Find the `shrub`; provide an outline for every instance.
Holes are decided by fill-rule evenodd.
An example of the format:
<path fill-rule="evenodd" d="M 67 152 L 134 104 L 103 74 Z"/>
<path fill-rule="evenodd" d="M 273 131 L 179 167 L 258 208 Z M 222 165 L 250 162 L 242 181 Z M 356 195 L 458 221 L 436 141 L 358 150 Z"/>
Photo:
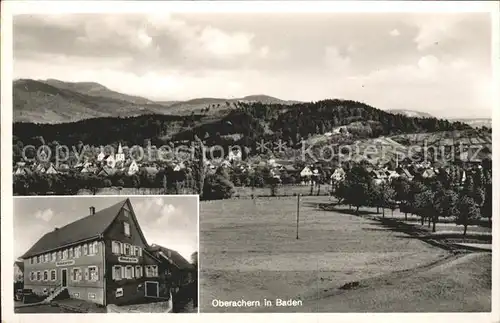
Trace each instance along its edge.
<path fill-rule="evenodd" d="M 233 183 L 223 176 L 218 174 L 214 174 L 206 177 L 204 184 L 203 191 L 203 200 L 214 200 L 231 198 L 235 192 Z"/>

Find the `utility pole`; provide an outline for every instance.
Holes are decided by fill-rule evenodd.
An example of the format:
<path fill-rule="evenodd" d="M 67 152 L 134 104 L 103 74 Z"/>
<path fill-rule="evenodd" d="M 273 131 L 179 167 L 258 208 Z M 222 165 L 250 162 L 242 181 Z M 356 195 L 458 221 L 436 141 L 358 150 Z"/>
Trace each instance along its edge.
<path fill-rule="evenodd" d="M 300 205 L 300 192 L 297 196 L 297 221 L 296 226 L 297 224 L 296 233 L 296 239 L 299 239 L 299 221 Z"/>

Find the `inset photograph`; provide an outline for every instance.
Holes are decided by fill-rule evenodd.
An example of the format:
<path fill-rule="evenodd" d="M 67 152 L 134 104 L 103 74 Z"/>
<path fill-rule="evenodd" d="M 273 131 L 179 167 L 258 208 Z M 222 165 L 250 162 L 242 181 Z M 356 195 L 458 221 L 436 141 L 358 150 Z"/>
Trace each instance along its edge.
<path fill-rule="evenodd" d="M 198 195 L 176 195 L 170 196 L 32 197 L 14 198 L 14 255 L 17 259 L 14 272 L 14 313 L 181 313 L 198 312 Z"/>

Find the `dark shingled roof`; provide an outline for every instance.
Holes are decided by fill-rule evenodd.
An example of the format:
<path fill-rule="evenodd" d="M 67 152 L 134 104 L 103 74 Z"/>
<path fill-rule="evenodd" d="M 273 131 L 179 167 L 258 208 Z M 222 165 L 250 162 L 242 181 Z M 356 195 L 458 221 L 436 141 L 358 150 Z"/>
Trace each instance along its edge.
<path fill-rule="evenodd" d="M 128 200 L 123 200 L 123 201 L 97 212 L 93 215 L 89 215 L 58 229 L 52 231 L 46 234 L 35 243 L 21 258 L 25 259 L 26 258 L 73 244 L 99 236 L 108 228 L 117 216 L 119 211 Z"/>
<path fill-rule="evenodd" d="M 15 266 L 16 264 L 23 273 L 24 271 L 24 262 L 20 261 L 15 261 Z"/>
<path fill-rule="evenodd" d="M 165 247 L 154 244 L 149 247 L 146 250 L 154 254 L 159 254 L 157 253 L 161 252 L 177 267 L 182 270 L 193 270 L 194 268 L 193 264 L 192 264 L 176 251 L 171 249 L 165 248 Z"/>

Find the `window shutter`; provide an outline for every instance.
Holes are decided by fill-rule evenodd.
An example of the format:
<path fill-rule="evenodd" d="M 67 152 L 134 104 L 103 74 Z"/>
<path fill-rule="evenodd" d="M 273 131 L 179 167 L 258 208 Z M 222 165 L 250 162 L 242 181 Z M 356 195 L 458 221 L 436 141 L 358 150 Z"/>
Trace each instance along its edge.
<path fill-rule="evenodd" d="M 121 276 L 122 278 L 126 278 L 126 269 L 125 271 L 126 268 L 125 267 L 121 267 Z"/>
<path fill-rule="evenodd" d="M 95 269 L 96 279 L 99 280 L 99 267 L 96 267 Z"/>
<path fill-rule="evenodd" d="M 116 266 L 113 266 L 112 269 L 112 279 L 115 280 L 116 278 L 115 272 L 116 270 Z"/>
<path fill-rule="evenodd" d="M 120 243 L 120 254 L 124 254 L 124 244 L 122 243 Z"/>

